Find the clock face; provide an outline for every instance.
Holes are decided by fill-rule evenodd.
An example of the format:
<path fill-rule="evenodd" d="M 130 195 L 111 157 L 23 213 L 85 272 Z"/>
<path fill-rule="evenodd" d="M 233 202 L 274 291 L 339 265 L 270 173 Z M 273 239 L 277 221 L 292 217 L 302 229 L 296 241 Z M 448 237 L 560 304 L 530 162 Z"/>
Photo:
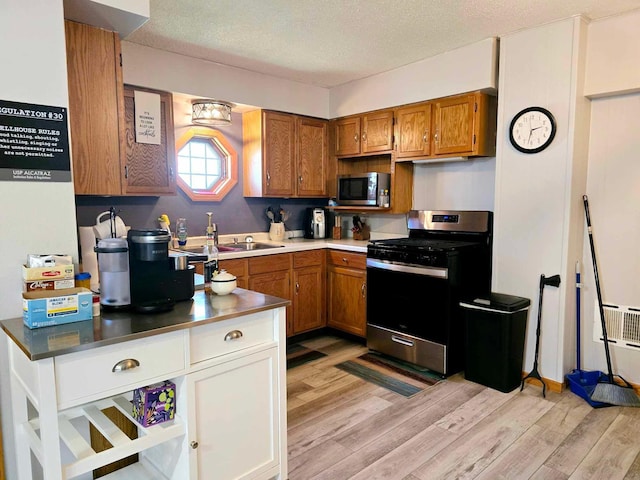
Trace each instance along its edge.
<path fill-rule="evenodd" d="M 536 153 L 545 149 L 552 141 L 555 135 L 556 129 L 556 124 L 553 115 L 547 110 L 541 107 L 529 107 L 516 114 L 511 123 L 509 131 L 509 136 L 511 144 L 519 151 L 525 153 Z"/>

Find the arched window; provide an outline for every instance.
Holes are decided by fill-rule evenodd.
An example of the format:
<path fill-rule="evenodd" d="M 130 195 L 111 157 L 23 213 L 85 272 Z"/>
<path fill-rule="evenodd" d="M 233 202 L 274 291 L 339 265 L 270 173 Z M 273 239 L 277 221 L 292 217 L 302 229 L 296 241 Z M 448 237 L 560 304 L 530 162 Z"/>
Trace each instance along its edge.
<path fill-rule="evenodd" d="M 176 143 L 178 180 L 178 185 L 193 201 L 221 201 L 237 182 L 237 153 L 221 132 L 210 128 L 193 126 L 188 129 Z"/>

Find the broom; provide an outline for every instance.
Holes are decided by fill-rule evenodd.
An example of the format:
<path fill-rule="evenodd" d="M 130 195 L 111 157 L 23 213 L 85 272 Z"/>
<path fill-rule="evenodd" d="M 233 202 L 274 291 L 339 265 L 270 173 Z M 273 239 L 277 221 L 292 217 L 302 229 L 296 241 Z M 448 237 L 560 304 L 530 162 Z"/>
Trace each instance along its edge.
<path fill-rule="evenodd" d="M 600 381 L 595 387 L 591 397 L 592 401 L 605 402 L 614 405 L 636 407 L 640 407 L 640 399 L 630 384 L 623 378 L 617 375 L 625 385 L 620 385 L 614 381 L 614 377 L 612 370 L 608 339 L 602 299 L 593 237 L 587 195 L 583 195 L 583 199 L 592 258 L 598 302 L 600 316 L 604 343 L 607 366 L 607 382 Z"/>

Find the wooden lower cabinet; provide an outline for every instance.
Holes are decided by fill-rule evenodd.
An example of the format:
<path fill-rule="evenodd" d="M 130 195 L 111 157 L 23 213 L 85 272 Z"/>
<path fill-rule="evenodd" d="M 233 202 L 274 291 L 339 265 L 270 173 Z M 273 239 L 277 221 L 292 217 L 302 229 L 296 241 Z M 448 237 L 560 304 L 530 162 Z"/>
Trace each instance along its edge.
<path fill-rule="evenodd" d="M 248 289 L 269 295 L 275 296 L 291 300 L 291 254 L 281 254 L 252 257 L 248 258 Z M 287 323 L 287 336 L 292 329 L 292 308 L 290 304 L 286 309 Z"/>
<path fill-rule="evenodd" d="M 324 250 L 310 250 L 306 251 L 293 253 L 293 289 L 292 296 L 293 308 L 292 327 L 288 334 L 292 335 L 324 327 L 326 323 L 325 306 L 325 271 Z"/>
<path fill-rule="evenodd" d="M 223 269 L 237 277 L 237 287 L 245 289 L 249 288 L 248 287 L 248 258 L 241 258 L 239 259 L 233 259 L 223 260 L 219 261 L 219 267 L 221 271 Z"/>
<path fill-rule="evenodd" d="M 327 250 L 327 275 L 326 279 L 327 297 L 327 326 L 362 337 L 366 337 L 366 254 L 341 251 L 337 250 Z"/>

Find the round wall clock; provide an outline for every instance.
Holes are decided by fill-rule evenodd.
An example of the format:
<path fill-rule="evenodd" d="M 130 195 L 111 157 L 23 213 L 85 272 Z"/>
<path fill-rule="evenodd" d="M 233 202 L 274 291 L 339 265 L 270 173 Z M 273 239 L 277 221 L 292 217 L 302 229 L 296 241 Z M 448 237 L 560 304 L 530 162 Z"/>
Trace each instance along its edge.
<path fill-rule="evenodd" d="M 530 154 L 537 153 L 547 148 L 554 138 L 556 131 L 556 123 L 552 114 L 545 108 L 536 106 L 532 106 L 524 109 L 515 115 L 511 122 L 509 130 L 509 138 L 512 145 L 521 152 Z"/>

